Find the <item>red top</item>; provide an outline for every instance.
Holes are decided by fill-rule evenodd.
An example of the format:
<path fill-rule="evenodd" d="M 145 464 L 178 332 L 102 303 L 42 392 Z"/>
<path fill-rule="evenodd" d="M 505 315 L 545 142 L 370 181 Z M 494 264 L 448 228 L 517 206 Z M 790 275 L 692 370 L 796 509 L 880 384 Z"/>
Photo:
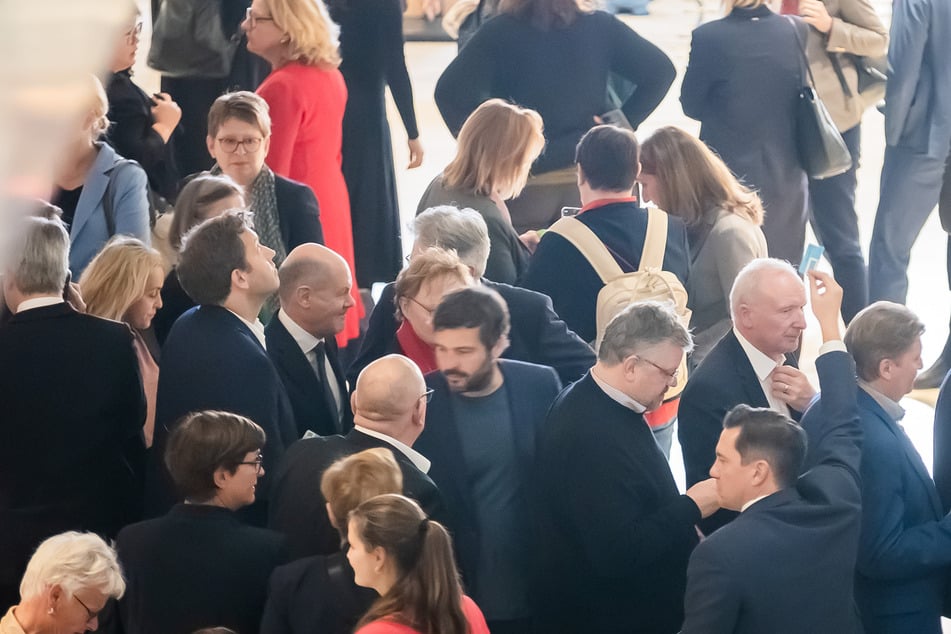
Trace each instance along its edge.
<path fill-rule="evenodd" d="M 424 375 L 438 369 L 433 348 L 420 338 L 411 325 L 409 321 L 404 319 L 396 333 L 397 343 L 402 353 L 413 361 L 419 368 Z"/>
<path fill-rule="evenodd" d="M 341 171 L 342 123 L 347 97 L 346 85 L 340 72 L 334 68 L 325 68 L 292 63 L 273 71 L 256 91 L 269 105 L 272 128 L 271 141 L 266 163 L 277 174 L 310 186 L 318 200 L 325 245 L 339 254 L 348 262 L 353 276 L 354 264 L 353 241 L 348 190 Z M 365 311 L 355 283 L 352 293 L 357 305 L 348 313 L 344 330 L 337 337 L 338 344 L 342 346 L 359 335 L 359 321 Z"/>
<path fill-rule="evenodd" d="M 372 622 L 358 629 L 354 634 L 422 634 L 417 630 L 408 626 L 396 623 L 390 620 L 383 619 Z M 469 627 L 469 634 L 490 634 L 484 617 L 481 611 L 472 599 L 463 594 L 462 601 L 462 608 Z"/>

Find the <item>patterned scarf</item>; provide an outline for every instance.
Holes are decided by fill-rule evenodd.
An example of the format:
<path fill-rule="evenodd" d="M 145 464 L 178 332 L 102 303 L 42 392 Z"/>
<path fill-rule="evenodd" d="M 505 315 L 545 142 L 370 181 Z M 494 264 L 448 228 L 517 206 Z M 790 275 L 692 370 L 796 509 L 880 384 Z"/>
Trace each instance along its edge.
<path fill-rule="evenodd" d="M 255 228 L 261 243 L 275 251 L 276 255 L 274 259 L 275 265 L 279 267 L 286 258 L 288 251 L 281 236 L 280 224 L 275 191 L 275 176 L 269 167 L 264 165 L 261 171 L 247 189 L 248 207 L 254 215 Z"/>

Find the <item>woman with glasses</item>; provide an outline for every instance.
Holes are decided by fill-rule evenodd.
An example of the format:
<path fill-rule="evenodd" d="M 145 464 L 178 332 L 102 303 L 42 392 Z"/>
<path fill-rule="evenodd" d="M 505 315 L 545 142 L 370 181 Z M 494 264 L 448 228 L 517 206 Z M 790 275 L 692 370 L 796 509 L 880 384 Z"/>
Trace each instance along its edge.
<path fill-rule="evenodd" d="M 310 186 L 319 201 L 326 245 L 346 259 L 353 273 L 354 267 L 354 252 L 349 195 L 342 171 L 342 125 L 347 96 L 346 84 L 339 70 L 338 27 L 331 20 L 322 0 L 254 0 L 242 25 L 247 35 L 249 51 L 267 60 L 273 70 L 256 92 L 269 104 L 273 132 L 265 152 L 268 164 L 276 173 Z M 344 329 L 337 338 L 341 347 L 359 335 L 359 321 L 364 312 L 358 286 L 354 285 L 352 292 L 357 307 L 348 313 Z"/>
<path fill-rule="evenodd" d="M 28 564 L 20 585 L 20 602 L 7 610 L 0 622 L 0 634 L 59 634 L 65 632 L 97 631 L 99 627 L 99 614 L 110 599 L 122 597 L 126 587 L 115 551 L 100 537 L 91 533 L 67 532 L 49 538 L 40 543 Z"/>
<path fill-rule="evenodd" d="M 166 516 L 125 527 L 117 537 L 117 551 L 128 581 L 127 593 L 118 603 L 118 616 L 124 632 L 140 634 L 188 634 L 206 626 L 225 626 L 243 634 L 257 634 L 266 596 L 267 581 L 274 568 L 285 560 L 283 538 L 274 532 L 244 525 L 235 512 L 255 501 L 257 480 L 263 475 L 261 452 L 266 440 L 263 430 L 247 418 L 227 412 L 205 411 L 191 414 L 172 429 L 166 445 L 165 462 L 183 502 L 173 507 Z"/>
<path fill-rule="evenodd" d="M 132 81 L 132 67 L 135 63 L 143 24 L 138 14 L 119 38 L 111 66 L 112 74 L 106 82 L 106 89 L 109 105 L 108 117 L 112 125 L 108 132 L 108 141 L 122 156 L 137 161 L 147 173 L 150 188 L 170 202 L 174 202 L 179 178 L 179 173 L 174 160 L 172 138 L 182 117 L 181 109 L 168 93 L 159 93 L 150 97 Z"/>

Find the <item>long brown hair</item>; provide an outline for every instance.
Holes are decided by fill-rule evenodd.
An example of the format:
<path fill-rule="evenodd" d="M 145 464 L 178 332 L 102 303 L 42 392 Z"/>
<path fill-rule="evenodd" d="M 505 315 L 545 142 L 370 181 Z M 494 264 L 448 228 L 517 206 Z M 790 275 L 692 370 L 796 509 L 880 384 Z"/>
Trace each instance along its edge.
<path fill-rule="evenodd" d="M 499 13 L 509 14 L 529 22 L 534 26 L 543 30 L 568 27 L 580 15 L 591 12 L 596 8 L 593 0 L 501 0 L 499 7 Z"/>
<path fill-rule="evenodd" d="M 680 217 L 689 226 L 700 224 L 706 214 L 722 208 L 749 220 L 758 226 L 762 224 L 764 212 L 759 196 L 751 189 L 740 183 L 723 161 L 699 139 L 679 128 L 672 126 L 665 126 L 656 131 L 641 144 L 641 172 L 655 176 L 661 200 L 655 202 L 670 214 Z"/>
<path fill-rule="evenodd" d="M 391 620 L 413 628 L 424 634 L 469 634 L 469 627 L 462 608 L 462 589 L 453 555 L 451 539 L 443 525 L 428 519 L 417 503 L 401 495 L 387 494 L 368 499 L 350 513 L 350 519 L 366 548 L 371 550 L 380 546 L 393 561 L 397 569 L 397 580 L 387 593 L 378 599 L 359 623 L 358 627 L 383 619 Z"/>

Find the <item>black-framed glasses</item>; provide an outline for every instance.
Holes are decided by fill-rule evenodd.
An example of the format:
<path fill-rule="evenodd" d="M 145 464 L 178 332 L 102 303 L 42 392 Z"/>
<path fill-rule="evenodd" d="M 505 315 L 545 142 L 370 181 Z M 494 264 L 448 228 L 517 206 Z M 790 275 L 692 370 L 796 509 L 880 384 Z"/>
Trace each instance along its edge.
<path fill-rule="evenodd" d="M 87 623 L 98 618 L 100 612 L 91 610 L 77 595 L 73 594 L 73 598 L 86 610 L 88 616 Z"/>
<path fill-rule="evenodd" d="M 419 398 L 421 399 L 425 399 L 426 403 L 432 402 L 431 401 L 434 393 L 434 389 L 430 388 L 425 391 Z"/>
<path fill-rule="evenodd" d="M 243 147 L 246 153 L 255 153 L 261 146 L 263 139 L 259 137 L 241 139 L 237 139 L 225 137 L 217 139 L 217 141 L 223 150 L 228 153 L 236 153 L 239 147 Z"/>
<path fill-rule="evenodd" d="M 127 41 L 132 42 L 140 39 L 143 28 L 143 21 L 137 21 L 132 28 L 126 31 L 124 35 Z"/>
<path fill-rule="evenodd" d="M 261 21 L 269 21 L 273 22 L 274 20 L 272 16 L 265 16 L 257 15 L 252 12 L 252 8 L 249 7 L 246 11 L 246 19 L 252 29 L 256 27 L 257 23 Z"/>
<path fill-rule="evenodd" d="M 640 361 L 643 361 L 653 366 L 669 379 L 667 380 L 677 381 L 679 377 L 680 371 L 679 367 L 673 371 L 669 370 L 646 358 L 638 355 L 633 356 Z"/>
<path fill-rule="evenodd" d="M 254 466 L 259 474 L 262 468 L 263 460 L 263 456 L 259 453 L 254 461 L 244 461 L 237 463 L 240 465 L 247 465 Z"/>

